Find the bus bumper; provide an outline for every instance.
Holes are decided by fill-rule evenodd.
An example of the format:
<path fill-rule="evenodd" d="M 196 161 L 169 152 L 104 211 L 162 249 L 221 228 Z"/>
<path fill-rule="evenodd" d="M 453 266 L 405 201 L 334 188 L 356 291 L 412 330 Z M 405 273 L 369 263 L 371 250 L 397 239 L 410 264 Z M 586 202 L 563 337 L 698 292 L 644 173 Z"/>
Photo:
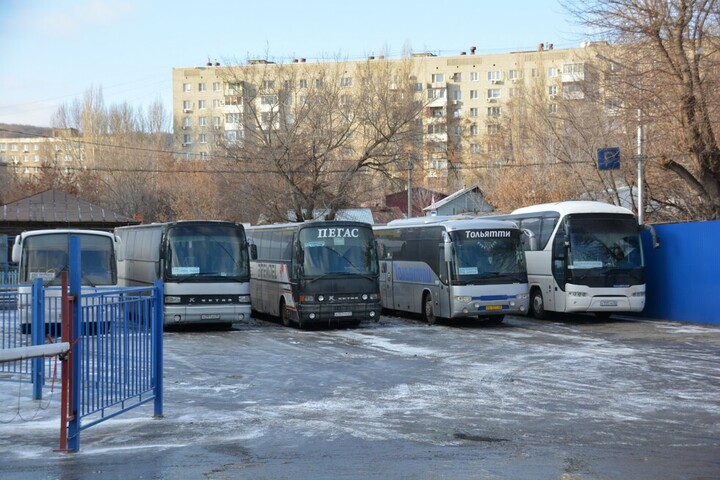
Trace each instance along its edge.
<path fill-rule="evenodd" d="M 306 304 L 300 305 L 297 312 L 298 316 L 298 322 L 300 326 L 308 325 L 329 326 L 355 325 L 367 320 L 378 322 L 381 311 L 380 302 L 368 302 L 366 303 L 326 304 Z"/>
<path fill-rule="evenodd" d="M 196 324 L 234 323 L 250 319 L 251 313 L 251 307 L 249 303 L 247 304 L 242 304 L 218 306 L 194 306 L 190 307 L 165 305 L 164 312 L 164 325 L 171 325 Z"/>

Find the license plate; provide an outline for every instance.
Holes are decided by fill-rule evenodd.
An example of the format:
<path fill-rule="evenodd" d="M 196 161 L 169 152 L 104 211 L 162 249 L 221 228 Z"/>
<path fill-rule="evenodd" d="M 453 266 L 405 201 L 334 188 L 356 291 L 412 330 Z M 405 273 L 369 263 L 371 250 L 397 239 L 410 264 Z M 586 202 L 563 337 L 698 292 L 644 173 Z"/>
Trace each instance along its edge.
<path fill-rule="evenodd" d="M 201 315 L 201 320 L 218 320 L 220 319 L 220 315 L 218 314 L 203 314 L 205 315 Z"/>
<path fill-rule="evenodd" d="M 352 312 L 334 312 L 334 316 L 337 317 L 347 317 L 352 316 Z"/>
<path fill-rule="evenodd" d="M 501 305 L 489 305 L 485 307 L 485 310 L 502 310 L 503 306 Z"/>
<path fill-rule="evenodd" d="M 601 300 L 600 302 L 600 306 L 617 306 L 617 301 L 615 300 Z"/>

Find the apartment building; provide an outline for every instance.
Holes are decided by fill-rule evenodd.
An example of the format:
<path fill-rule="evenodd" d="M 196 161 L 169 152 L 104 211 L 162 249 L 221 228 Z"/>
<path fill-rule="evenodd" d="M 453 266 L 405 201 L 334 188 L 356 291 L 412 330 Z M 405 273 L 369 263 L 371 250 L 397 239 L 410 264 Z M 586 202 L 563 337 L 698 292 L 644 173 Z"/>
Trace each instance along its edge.
<path fill-rule="evenodd" d="M 586 65 L 597 57 L 597 49 L 607 48 L 607 44 L 590 43 L 567 49 L 555 49 L 552 44 L 539 44 L 537 50 L 478 55 L 475 47 L 455 55 L 437 55 L 430 53 L 413 53 L 410 59 L 415 92 L 423 99 L 425 107 L 418 121 L 424 144 L 434 146 L 423 150 L 422 158 L 415 168 L 421 168 L 426 187 L 445 189 L 449 173 L 455 164 L 472 165 L 492 160 L 493 148 L 489 139 L 500 132 L 507 105 L 520 94 L 525 94 L 532 84 L 546 99 L 548 112 L 553 112 L 561 99 L 583 100 L 588 90 L 588 82 L 596 82 Z M 254 87 L 227 80 L 231 68 L 264 69 L 262 84 L 253 86 L 261 90 L 273 85 L 272 69 L 327 72 L 333 62 L 307 62 L 303 59 L 296 59 L 283 65 L 262 60 L 252 61 L 240 66 L 224 66 L 209 61 L 205 66 L 173 69 L 173 109 L 175 150 L 189 159 L 209 158 L 219 139 L 241 142 L 243 137 L 243 89 Z M 370 58 L 343 62 L 343 73 L 338 79 L 344 87 L 360 84 L 352 78 L 362 65 L 375 61 L 400 62 L 401 59 Z M 317 76 L 300 74 L 298 82 L 323 81 Z M 261 94 L 255 101 L 263 103 L 267 100 Z M 255 112 L 262 112 L 262 104 Z"/>
<path fill-rule="evenodd" d="M 78 141 L 73 141 L 73 137 L 78 137 L 78 131 L 71 129 L 53 129 L 51 136 L 24 136 L 0 138 L 0 164 L 20 175 L 28 175 L 37 174 L 43 165 L 55 165 L 61 168 L 72 168 L 84 164 L 84 145 Z"/>

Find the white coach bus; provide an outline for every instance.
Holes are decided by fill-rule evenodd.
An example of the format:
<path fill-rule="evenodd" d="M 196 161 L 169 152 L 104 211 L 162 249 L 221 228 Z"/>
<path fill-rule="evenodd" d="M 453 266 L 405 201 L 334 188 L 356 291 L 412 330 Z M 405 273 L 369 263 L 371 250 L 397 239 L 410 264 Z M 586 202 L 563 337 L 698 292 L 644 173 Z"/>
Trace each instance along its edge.
<path fill-rule="evenodd" d="M 124 258 L 119 263 L 119 282 L 121 286 L 151 286 L 156 279 L 164 282 L 164 325 L 193 324 L 223 324 L 229 327 L 235 322 L 249 318 L 251 310 L 250 299 L 250 273 L 246 239 L 243 225 L 231 222 L 194 220 L 121 227 L 114 229 L 124 247 Z"/>
<path fill-rule="evenodd" d="M 21 311 L 23 328 L 27 330 L 27 326 L 31 323 L 30 297 L 31 285 L 36 279 L 41 279 L 45 288 L 45 319 L 48 330 L 59 324 L 61 315 L 60 301 L 61 293 L 61 273 L 68 270 L 69 254 L 69 240 L 72 235 L 80 239 L 81 261 L 81 277 L 82 293 L 116 288 L 118 283 L 117 270 L 117 260 L 120 255 L 119 239 L 112 232 L 80 229 L 48 229 L 26 231 L 16 236 L 12 252 L 12 260 L 18 264 L 18 307 Z"/>
<path fill-rule="evenodd" d="M 450 319 L 462 317 L 475 317 L 501 322 L 506 314 L 526 314 L 528 310 L 528 283 L 521 238 L 523 232 L 511 221 L 480 219 L 455 219 L 451 217 L 421 217 L 394 221 L 382 226 L 375 226 L 374 231 L 379 247 L 381 276 L 380 281 L 382 304 L 385 309 L 419 314 L 431 325 L 439 318 Z"/>
<path fill-rule="evenodd" d="M 492 217 L 514 220 L 522 228 L 533 232 L 537 240 L 537 250 L 526 244 L 526 257 L 529 277 L 532 314 L 537 318 L 546 318 L 548 311 L 573 313 L 592 312 L 599 317 L 606 317 L 613 313 L 642 311 L 645 305 L 645 285 L 643 253 L 638 220 L 630 210 L 602 202 L 592 201 L 567 201 L 555 203 L 540 204 L 516 209 L 512 214 Z"/>

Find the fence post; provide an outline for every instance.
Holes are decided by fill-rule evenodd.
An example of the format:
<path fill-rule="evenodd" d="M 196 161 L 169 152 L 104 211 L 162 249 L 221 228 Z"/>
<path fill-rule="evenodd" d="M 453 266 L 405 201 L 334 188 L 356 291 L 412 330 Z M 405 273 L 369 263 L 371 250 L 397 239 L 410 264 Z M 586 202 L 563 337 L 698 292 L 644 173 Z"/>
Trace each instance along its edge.
<path fill-rule="evenodd" d="M 69 265 L 70 283 L 69 292 L 74 298 L 74 306 L 71 320 L 73 324 L 71 344 L 72 352 L 72 384 L 70 421 L 68 425 L 68 450 L 78 452 L 80 447 L 80 435 L 81 397 L 80 392 L 83 381 L 81 377 L 82 349 L 82 343 L 77 340 L 82 333 L 81 263 L 80 237 L 72 234 L 69 238 Z"/>
<path fill-rule="evenodd" d="M 31 293 L 31 339 L 32 345 L 41 345 L 45 343 L 45 324 L 44 291 L 42 279 L 38 278 L 33 283 Z M 32 396 L 33 400 L 42 400 L 42 388 L 44 384 L 44 357 L 36 357 L 31 360 L 31 364 L 33 391 Z"/>
<path fill-rule="evenodd" d="M 152 320 L 153 354 L 155 386 L 154 417 L 159 418 L 163 416 L 163 342 L 164 310 L 163 282 L 157 279 L 154 283 L 154 288 L 153 295 L 154 299 Z"/>

